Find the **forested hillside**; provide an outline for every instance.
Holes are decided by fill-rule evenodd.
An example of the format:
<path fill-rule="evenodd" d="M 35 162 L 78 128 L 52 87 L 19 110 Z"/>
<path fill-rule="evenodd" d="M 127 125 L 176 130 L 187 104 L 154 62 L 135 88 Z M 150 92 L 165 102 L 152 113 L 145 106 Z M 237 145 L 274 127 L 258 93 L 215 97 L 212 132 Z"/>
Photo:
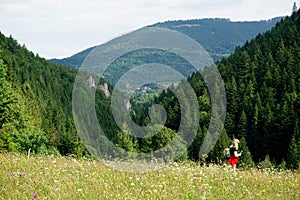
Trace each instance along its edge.
<path fill-rule="evenodd" d="M 240 149 L 244 151 L 240 164 L 250 166 L 254 163 L 269 162 L 277 166 L 292 168 L 298 168 L 300 161 L 300 132 L 299 128 L 300 106 L 300 87 L 299 83 L 300 77 L 300 13 L 298 12 L 280 22 L 271 30 L 264 34 L 260 34 L 254 39 L 248 42 L 242 47 L 238 47 L 232 55 L 216 63 L 225 83 L 227 99 L 227 110 L 225 127 L 214 149 L 208 154 L 207 161 L 218 163 L 223 161 L 223 150 L 230 145 L 230 138 L 237 138 L 241 140 Z M 209 125 L 211 113 L 210 97 L 200 73 L 195 73 L 188 80 L 194 89 L 198 97 L 200 112 L 200 127 L 194 140 L 188 149 L 187 156 L 193 160 L 199 160 L 199 151 Z M 162 105 L 167 109 L 168 117 L 165 126 L 177 132 L 181 117 L 185 117 L 189 122 L 188 116 L 181 116 L 180 106 L 178 100 L 171 90 L 167 90 L 152 100 L 149 104 L 157 103 Z M 146 125 L 149 121 L 148 110 L 145 103 L 132 99 L 132 108 L 137 110 L 143 108 L 144 112 L 139 111 L 133 118 L 141 125 Z M 137 140 L 127 135 L 126 139 L 118 140 L 119 146 L 123 146 L 125 149 L 130 147 L 133 151 L 140 151 L 139 146 L 145 144 L 145 139 Z M 175 89 L 180 92 L 184 92 L 183 82 Z M 173 137 L 165 135 L 165 140 L 169 140 Z M 156 144 L 155 141 L 148 141 L 148 144 Z"/>
<path fill-rule="evenodd" d="M 241 47 L 236 48 L 234 54 L 216 63 L 220 71 L 225 84 L 227 100 L 227 112 L 224 130 L 214 148 L 208 155 L 205 161 L 219 163 L 224 161 L 223 150 L 230 145 L 230 140 L 234 137 L 241 139 L 240 149 L 244 151 L 240 164 L 250 166 L 265 160 L 270 160 L 274 165 L 291 168 L 299 168 L 300 158 L 300 132 L 299 128 L 300 108 L 300 11 L 281 21 L 271 30 L 259 35 Z M 86 150 L 81 143 L 74 125 L 72 110 L 72 91 L 77 70 L 60 65 L 53 64 L 27 50 L 25 46 L 21 46 L 11 37 L 6 37 L 1 34 L 0 39 L 0 151 L 10 151 L 25 152 L 30 149 L 38 153 L 75 154 L 79 156 L 86 154 Z M 147 153 L 152 152 L 165 146 L 176 137 L 175 142 L 179 149 L 185 148 L 185 144 L 176 135 L 180 118 L 184 117 L 187 127 L 191 121 L 192 112 L 182 117 L 178 100 L 170 88 L 158 95 L 154 95 L 144 101 L 137 99 L 131 99 L 132 118 L 138 125 L 148 125 L 150 120 L 149 113 L 149 106 L 155 103 L 161 104 L 165 107 L 168 114 L 165 125 L 160 132 L 152 137 L 137 138 L 130 135 L 130 131 L 126 125 L 120 129 L 116 124 L 112 115 L 110 104 L 111 97 L 107 95 L 96 85 L 96 103 L 95 107 L 98 120 L 108 138 L 125 151 L 122 152 L 126 157 L 126 151 Z M 200 118 L 199 129 L 193 141 L 182 159 L 188 158 L 194 160 L 199 160 L 199 149 L 207 132 L 211 113 L 210 97 L 200 73 L 194 73 L 188 79 L 198 97 Z M 185 94 L 185 84 L 184 80 L 174 90 Z M 162 127 L 152 126 L 147 134 L 151 135 Z M 153 56 L 153 52 L 144 52 L 146 57 Z M 169 153 L 174 149 L 166 149 Z M 176 65 L 173 59 L 172 64 Z"/>
<path fill-rule="evenodd" d="M 0 33 L 0 82 L 1 86 L 0 93 L 0 151 L 15 151 L 22 152 L 30 150 L 39 153 L 60 153 L 64 155 L 69 154 L 83 154 L 84 148 L 79 141 L 73 122 L 71 107 L 72 89 L 76 71 L 70 68 L 53 64 L 27 50 L 25 46 L 21 46 L 11 37 L 8 38 Z"/>
<path fill-rule="evenodd" d="M 224 57 L 226 57 L 233 53 L 234 49 L 238 46 L 242 46 L 247 40 L 250 40 L 260 33 L 263 33 L 275 26 L 275 24 L 284 17 L 277 17 L 269 20 L 253 21 L 243 21 L 233 22 L 228 19 L 216 18 L 212 18 L 196 20 L 185 20 L 169 21 L 152 25 L 152 26 L 156 27 L 160 27 L 172 29 L 178 31 L 187 35 L 202 45 L 204 49 L 208 52 L 214 61 L 220 60 Z"/>
<path fill-rule="evenodd" d="M 217 63 L 226 84 L 227 98 L 228 102 L 227 111 L 227 117 L 225 127 L 230 136 L 234 135 L 239 138 L 246 138 L 247 143 L 255 161 L 263 160 L 267 155 L 273 162 L 281 163 L 284 159 L 289 167 L 299 167 L 300 159 L 300 131 L 299 127 L 300 111 L 300 11 L 280 22 L 276 27 L 262 35 L 258 35 L 255 39 L 247 43 L 242 47 L 235 50 L 234 54 L 218 63 Z"/>
<path fill-rule="evenodd" d="M 270 161 L 276 165 L 287 166 L 290 168 L 298 168 L 300 161 L 300 131 L 299 127 L 300 111 L 300 11 L 280 22 L 271 30 L 264 34 L 260 34 L 254 39 L 247 43 L 242 47 L 238 47 L 232 55 L 216 63 L 220 71 L 225 83 L 227 99 L 227 112 L 224 132 L 214 149 L 209 155 L 208 160 L 217 162 L 216 157 L 222 157 L 221 150 L 226 147 L 226 140 L 227 136 L 241 139 L 241 149 L 245 151 L 242 157 L 242 162 L 250 164 L 251 159 L 257 163 L 264 161 Z M 201 75 L 197 73 L 192 75 L 189 80 L 199 97 L 200 113 L 200 126 L 203 132 L 198 135 L 189 149 L 189 154 L 190 158 L 197 160 L 199 149 L 208 126 L 210 113 L 209 97 L 205 88 L 205 84 L 201 79 Z M 170 97 L 170 93 L 163 93 L 160 97 L 161 104 L 165 105 L 176 105 L 172 107 L 173 111 L 177 107 L 176 101 Z M 170 120 L 167 126 L 174 127 L 174 120 Z"/>
<path fill-rule="evenodd" d="M 228 19 L 223 19 L 219 18 L 213 19 L 204 19 L 186 20 L 170 21 L 159 23 L 154 24 L 148 27 L 159 27 L 171 29 L 178 31 L 187 35 L 202 45 L 204 49 L 208 52 L 215 61 L 219 60 L 224 57 L 229 56 L 234 50 L 236 46 L 240 46 L 244 44 L 247 40 L 250 40 L 260 33 L 264 33 L 266 31 L 271 29 L 283 17 L 279 17 L 268 20 L 257 21 L 243 22 L 233 22 Z M 53 59 L 51 60 L 53 63 L 62 64 L 74 68 L 79 68 L 84 59 L 95 47 L 91 47 L 70 57 L 61 59 Z"/>

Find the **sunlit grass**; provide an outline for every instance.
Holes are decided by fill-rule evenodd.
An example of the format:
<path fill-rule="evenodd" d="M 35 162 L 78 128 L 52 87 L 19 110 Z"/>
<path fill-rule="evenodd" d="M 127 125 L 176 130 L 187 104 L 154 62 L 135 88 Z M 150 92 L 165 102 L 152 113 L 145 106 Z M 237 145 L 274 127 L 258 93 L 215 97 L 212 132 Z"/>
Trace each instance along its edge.
<path fill-rule="evenodd" d="M 240 170 L 235 177 L 229 166 L 219 166 L 215 165 L 205 166 L 201 166 L 196 163 L 173 163 L 162 169 L 145 173 L 131 173 L 121 172 L 107 167 L 100 162 L 92 160 L 78 160 L 70 157 L 32 156 L 28 159 L 26 155 L 8 154 L 0 154 L 0 199 L 93 199 L 205 199 L 296 199 L 300 199 L 300 173 L 291 171 L 251 170 Z"/>

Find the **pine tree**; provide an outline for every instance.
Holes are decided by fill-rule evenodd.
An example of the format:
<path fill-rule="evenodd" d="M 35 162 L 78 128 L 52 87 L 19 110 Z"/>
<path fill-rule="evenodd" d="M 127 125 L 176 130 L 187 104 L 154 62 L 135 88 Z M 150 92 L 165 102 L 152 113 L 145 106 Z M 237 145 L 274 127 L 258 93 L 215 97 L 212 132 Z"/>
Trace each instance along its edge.
<path fill-rule="evenodd" d="M 208 155 L 208 156 L 207 160 L 215 163 L 220 164 L 224 162 L 224 149 L 227 148 L 228 148 L 228 144 L 230 143 L 230 140 L 227 134 L 225 129 L 223 129 L 221 134 L 213 149 Z"/>
<path fill-rule="evenodd" d="M 1 112 L 0 119 L 0 150 L 2 149 L 10 151 L 22 152 L 26 152 L 30 149 L 35 152 L 38 153 L 41 147 L 45 148 L 47 141 L 43 133 L 40 129 L 40 123 L 39 116 L 34 114 L 36 106 L 35 102 L 30 102 L 23 94 L 22 90 L 15 86 L 12 86 L 6 79 L 6 67 L 3 63 L 3 59 L 0 59 L 0 105 Z"/>
<path fill-rule="evenodd" d="M 245 138 L 247 134 L 247 117 L 245 111 L 243 110 L 241 115 L 239 119 L 238 126 L 237 124 L 237 129 L 235 135 L 238 138 Z"/>
<path fill-rule="evenodd" d="M 295 169 L 299 169 L 300 167 L 300 154 L 297 143 L 296 142 L 295 137 L 293 137 L 290 144 L 288 151 L 287 160 L 287 164 L 288 168 Z"/>
<path fill-rule="evenodd" d="M 12 96 L 12 92 L 6 79 L 6 75 L 7 75 L 6 71 L 6 67 L 4 64 L 2 59 L 0 59 L 0 151 L 8 148 L 7 138 L 8 136 L 8 131 L 12 129 L 12 125 L 11 124 L 13 120 L 12 116 L 10 114 L 10 105 L 14 103 L 15 101 Z"/>
<path fill-rule="evenodd" d="M 239 100 L 238 89 L 237 84 L 235 79 L 234 76 L 232 76 L 230 81 L 232 82 L 226 84 L 227 96 L 227 100 L 228 104 L 227 109 L 227 114 L 225 124 L 225 126 L 228 132 L 230 137 L 232 137 L 234 132 L 235 132 L 236 128 L 237 115 L 239 111 L 239 103 L 238 98 Z"/>
<path fill-rule="evenodd" d="M 296 3 L 295 1 L 292 8 L 292 14 L 296 13 L 298 10 Z"/>
<path fill-rule="evenodd" d="M 244 137 L 242 137 L 239 144 L 239 151 L 242 151 L 242 154 L 240 159 L 238 165 L 245 168 L 250 168 L 254 166 L 254 162 L 253 162 L 251 153 L 248 148 L 247 143 Z"/>
<path fill-rule="evenodd" d="M 203 133 L 201 128 L 199 126 L 199 128 L 197 132 L 196 136 L 191 144 L 188 148 L 188 155 L 189 159 L 193 160 L 194 161 L 198 161 L 199 159 L 199 152 L 205 136 L 204 133 Z"/>

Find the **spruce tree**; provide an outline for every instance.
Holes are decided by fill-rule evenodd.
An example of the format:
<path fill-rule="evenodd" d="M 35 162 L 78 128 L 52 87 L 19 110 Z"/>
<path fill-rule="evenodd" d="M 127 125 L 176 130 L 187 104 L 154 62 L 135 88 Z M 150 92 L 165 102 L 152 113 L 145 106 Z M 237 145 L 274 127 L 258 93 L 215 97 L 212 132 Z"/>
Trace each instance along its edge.
<path fill-rule="evenodd" d="M 296 13 L 298 9 L 295 1 L 292 8 L 292 14 Z"/>
<path fill-rule="evenodd" d="M 287 167 L 293 169 L 299 169 L 300 167 L 300 154 L 299 149 L 297 143 L 295 139 L 295 137 L 293 137 L 290 144 L 288 151 L 287 159 L 286 163 L 287 161 Z"/>
<path fill-rule="evenodd" d="M 247 134 L 247 117 L 245 111 L 243 110 L 240 117 L 239 116 L 239 121 L 237 127 L 237 129 L 235 135 L 238 138 L 245 138 Z"/>
<path fill-rule="evenodd" d="M 239 161 L 238 165 L 244 168 L 250 168 L 254 166 L 254 162 L 253 162 L 251 153 L 248 148 L 247 143 L 245 139 L 245 137 L 242 137 L 239 144 L 239 152 L 242 151 L 242 154 Z"/>

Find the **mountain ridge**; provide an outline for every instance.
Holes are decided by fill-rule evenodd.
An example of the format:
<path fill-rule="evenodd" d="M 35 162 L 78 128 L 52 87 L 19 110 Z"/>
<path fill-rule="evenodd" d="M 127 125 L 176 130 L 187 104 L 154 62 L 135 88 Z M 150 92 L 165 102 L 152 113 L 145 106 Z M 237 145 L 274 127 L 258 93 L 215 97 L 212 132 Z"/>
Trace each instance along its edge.
<path fill-rule="evenodd" d="M 223 155 L 223 149 L 230 144 L 229 138 L 241 138 L 240 150 L 245 150 L 239 162 L 243 166 L 253 166 L 253 160 L 258 166 L 300 169 L 300 131 L 299 127 L 300 111 L 300 17 L 300 10 L 298 12 L 276 24 L 271 30 L 259 35 L 241 47 L 235 48 L 235 52 L 228 57 L 216 62 L 225 85 L 227 102 L 225 122 L 223 132 L 214 148 L 208 156 L 206 162 L 220 163 Z M 30 150 L 39 153 L 83 156 L 87 153 L 84 146 L 81 142 L 72 115 L 72 94 L 75 78 L 78 70 L 60 65 L 56 65 L 34 54 L 19 44 L 11 37 L 6 37 L 0 32 L 0 110 L 0 152 L 12 151 L 25 153 Z M 124 150 L 135 152 L 149 152 L 165 145 L 159 139 L 172 139 L 180 120 L 180 107 L 171 90 L 164 92 L 153 102 L 166 108 L 168 115 L 163 134 L 139 140 L 118 127 L 114 120 L 111 110 L 111 97 L 106 97 L 103 91 L 96 89 L 95 106 L 98 121 L 109 139 Z M 210 97 L 205 85 L 199 73 L 194 73 L 188 80 L 199 100 L 200 112 L 199 131 L 188 151 L 188 158 L 192 160 L 199 160 L 199 151 L 210 121 Z M 135 112 L 134 119 L 140 126 L 151 122 L 150 117 L 160 117 L 154 115 L 150 116 L 146 106 L 134 102 L 130 105 Z M 191 122 L 188 114 L 184 121 Z M 176 87 L 184 91 L 183 84 Z M 96 137 L 100 143 L 102 138 Z M 106 149 L 105 145 L 97 145 Z M 182 143 L 177 143 L 180 148 Z M 105 151 L 110 154 L 115 152 Z M 111 92 L 112 87 L 108 86 Z M 149 57 L 150 62 L 153 57 Z"/>
<path fill-rule="evenodd" d="M 234 50 L 236 46 L 241 46 L 247 41 L 253 39 L 257 35 L 271 29 L 279 21 L 284 18 L 279 16 L 268 20 L 252 21 L 230 21 L 229 19 L 221 18 L 205 18 L 201 19 L 179 20 L 160 22 L 150 25 L 145 27 L 158 27 L 167 28 L 178 31 L 185 34 L 195 40 L 203 46 L 206 51 L 210 54 L 214 61 L 220 60 L 224 57 L 229 56 Z M 74 68 L 79 68 L 84 59 L 97 45 L 95 45 L 77 53 L 69 57 L 58 59 L 54 58 L 49 60 L 54 63 L 60 64 Z M 227 34 L 222 34 L 225 32 Z"/>

